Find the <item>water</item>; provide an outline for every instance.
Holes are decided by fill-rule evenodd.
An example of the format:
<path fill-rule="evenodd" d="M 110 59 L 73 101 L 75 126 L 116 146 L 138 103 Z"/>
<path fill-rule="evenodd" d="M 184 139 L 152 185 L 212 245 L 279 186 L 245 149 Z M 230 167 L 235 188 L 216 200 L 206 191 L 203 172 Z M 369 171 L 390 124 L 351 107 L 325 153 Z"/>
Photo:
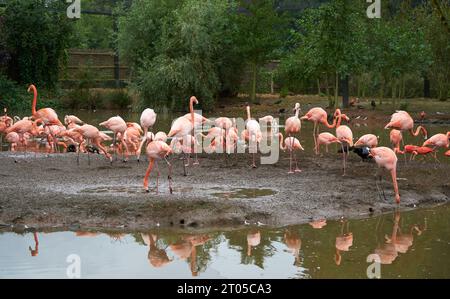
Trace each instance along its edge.
<path fill-rule="evenodd" d="M 16 234 L 8 232 L 0 233 L 0 278 L 66 278 L 66 269 L 73 261 L 67 262 L 68 255 L 75 254 L 80 257 L 82 278 L 201 278 L 367 278 L 366 271 L 369 264 L 366 260 L 368 255 L 378 251 L 383 263 L 392 262 L 381 266 L 381 278 L 450 278 L 450 204 L 434 208 L 388 214 L 361 220 L 329 221 L 320 230 L 308 224 L 279 228 L 267 228 L 263 226 L 250 225 L 243 229 L 215 231 L 197 233 L 189 230 L 173 231 L 156 229 L 128 234 L 92 232 L 37 232 L 36 236 L 39 243 L 37 247 L 33 233 Z M 341 250 L 336 250 L 336 238 L 346 236 L 338 246 Z M 393 235 L 396 226 L 397 234 Z"/>

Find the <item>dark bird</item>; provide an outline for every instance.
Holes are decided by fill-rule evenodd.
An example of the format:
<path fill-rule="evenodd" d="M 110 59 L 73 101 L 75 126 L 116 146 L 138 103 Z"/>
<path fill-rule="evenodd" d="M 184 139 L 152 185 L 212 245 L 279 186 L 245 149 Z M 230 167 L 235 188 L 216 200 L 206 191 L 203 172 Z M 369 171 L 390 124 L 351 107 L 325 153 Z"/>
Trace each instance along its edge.
<path fill-rule="evenodd" d="M 372 100 L 371 103 L 372 110 L 374 110 L 376 108 L 376 104 L 375 100 Z"/>
<path fill-rule="evenodd" d="M 370 155 L 369 157 L 370 152 L 370 148 L 368 147 L 344 147 L 345 152 L 349 152 L 350 151 L 356 154 L 365 162 L 369 162 L 373 160 L 373 159 Z M 338 151 L 338 153 L 342 153 L 343 151 L 341 147 Z"/>
<path fill-rule="evenodd" d="M 70 144 L 67 148 L 67 152 L 76 152 L 76 146 L 74 144 Z"/>
<path fill-rule="evenodd" d="M 91 153 L 101 154 L 100 153 L 100 152 L 98 148 L 96 146 L 92 145 L 88 145 L 87 147 L 86 145 L 86 150 Z"/>

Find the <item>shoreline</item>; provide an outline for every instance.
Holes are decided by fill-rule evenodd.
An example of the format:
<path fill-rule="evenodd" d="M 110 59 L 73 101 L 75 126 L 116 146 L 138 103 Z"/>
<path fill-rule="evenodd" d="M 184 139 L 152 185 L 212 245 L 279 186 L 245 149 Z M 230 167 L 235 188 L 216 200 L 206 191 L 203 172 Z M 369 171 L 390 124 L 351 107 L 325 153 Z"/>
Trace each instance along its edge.
<path fill-rule="evenodd" d="M 152 189 L 149 194 L 143 191 L 142 180 L 147 163 L 138 163 L 132 160 L 127 163 L 116 161 L 112 166 L 100 156 L 91 157 L 91 166 L 87 166 L 87 157 L 82 156 L 79 167 L 75 162 L 75 154 L 38 154 L 36 160 L 33 154 L 2 152 L 0 156 L 0 176 L 3 186 L 0 199 L 0 224 L 39 229 L 54 228 L 74 230 L 85 228 L 131 230 L 141 230 L 154 227 L 200 229 L 242 227 L 245 220 L 251 223 L 260 222 L 267 226 L 278 227 L 304 223 L 320 219 L 361 218 L 393 211 L 396 207 L 390 177 L 384 172 L 382 186 L 386 195 L 386 201 L 378 194 L 375 183 L 376 164 L 363 162 L 354 154 L 349 157 L 350 165 L 347 176 L 341 176 L 341 161 L 331 153 L 319 159 L 305 154 L 300 160 L 301 174 L 287 175 L 288 153 L 282 153 L 280 161 L 274 165 L 262 165 L 255 169 L 249 168 L 249 155 L 238 155 L 236 162 L 232 156 L 226 163 L 222 155 L 200 155 L 200 166 L 188 167 L 188 176 L 182 176 L 182 161 L 173 156 L 174 168 L 173 179 L 174 194 L 170 195 L 168 191 L 167 172 L 165 165 L 160 164 L 161 173 L 159 195 Z M 450 170 L 448 162 L 437 165 L 426 161 L 426 165 L 436 168 L 431 170 L 424 166 L 424 162 L 413 161 L 407 164 L 399 163 L 399 184 L 401 199 L 400 210 L 433 206 L 450 202 L 450 184 L 447 177 Z M 155 187 L 155 178 L 152 174 L 150 181 L 151 188 Z"/>

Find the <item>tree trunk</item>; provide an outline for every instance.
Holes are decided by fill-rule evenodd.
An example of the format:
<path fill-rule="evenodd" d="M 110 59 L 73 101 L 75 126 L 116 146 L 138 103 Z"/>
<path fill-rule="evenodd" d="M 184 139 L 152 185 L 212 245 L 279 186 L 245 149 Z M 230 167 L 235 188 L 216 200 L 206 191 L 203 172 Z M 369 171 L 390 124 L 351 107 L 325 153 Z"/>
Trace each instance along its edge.
<path fill-rule="evenodd" d="M 317 88 L 318 92 L 318 96 L 322 95 L 321 94 L 321 93 L 320 78 L 317 78 L 317 86 L 318 90 Z"/>
<path fill-rule="evenodd" d="M 252 76 L 252 83 L 251 90 L 250 99 L 252 103 L 255 103 L 256 97 L 256 90 L 257 72 L 257 64 L 255 63 L 253 63 Z"/>
<path fill-rule="evenodd" d="M 325 77 L 326 83 L 326 92 L 328 99 L 328 104 L 329 108 L 333 108 L 334 107 L 334 103 L 331 96 L 329 84 L 328 74 L 327 73 Z"/>
<path fill-rule="evenodd" d="M 385 82 L 384 76 L 381 76 L 381 82 L 380 91 L 379 100 L 379 104 L 382 105 L 384 96 Z"/>
<path fill-rule="evenodd" d="M 342 90 L 343 104 L 343 108 L 348 108 L 349 106 L 349 76 L 347 75 L 345 75 L 342 81 Z"/>
<path fill-rule="evenodd" d="M 426 75 L 425 74 L 424 79 L 423 94 L 424 98 L 428 98 L 432 97 L 430 95 L 430 81 Z"/>
<path fill-rule="evenodd" d="M 339 83 L 339 76 L 337 71 L 336 70 L 335 77 L 335 82 L 334 99 L 334 105 L 336 109 L 338 106 L 338 99 Z"/>

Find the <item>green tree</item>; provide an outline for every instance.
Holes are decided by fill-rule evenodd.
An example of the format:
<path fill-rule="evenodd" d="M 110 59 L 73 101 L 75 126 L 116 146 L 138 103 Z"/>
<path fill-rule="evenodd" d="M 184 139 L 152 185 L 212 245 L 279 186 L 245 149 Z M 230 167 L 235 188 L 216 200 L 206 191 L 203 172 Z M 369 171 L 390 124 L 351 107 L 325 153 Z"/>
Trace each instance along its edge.
<path fill-rule="evenodd" d="M 65 3 L 58 1 L 34 0 L 11 0 L 7 2 L 4 17 L 3 28 L 5 36 L 6 46 L 11 58 L 8 64 L 8 73 L 11 78 L 20 83 L 34 83 L 46 87 L 54 87 L 57 82 L 61 65 L 65 60 L 65 51 L 69 46 L 70 35 L 72 31 L 72 25 L 70 21 L 64 13 L 60 13 L 61 10 L 65 11 Z"/>
<path fill-rule="evenodd" d="M 122 56 L 130 62 L 134 72 L 135 80 L 134 86 L 140 91 L 146 103 L 161 104 L 171 107 L 185 107 L 185 99 L 192 95 L 196 95 L 201 101 L 203 109 L 212 109 L 216 98 L 225 87 L 230 85 L 233 80 L 228 78 L 236 77 L 237 72 L 235 68 L 238 55 L 234 51 L 235 46 L 234 33 L 236 29 L 231 12 L 235 10 L 233 3 L 228 1 L 214 0 L 203 2 L 193 0 L 177 1 L 165 1 L 153 0 L 144 2 L 134 2 L 129 14 L 121 19 L 119 38 Z"/>
<path fill-rule="evenodd" d="M 241 13 L 237 16 L 238 32 L 238 42 L 239 50 L 243 58 L 245 58 L 251 69 L 251 88 L 250 95 L 251 101 L 255 101 L 256 95 L 257 75 L 260 67 L 266 63 L 270 58 L 274 58 L 274 51 L 282 45 L 283 29 L 286 24 L 285 19 L 276 12 L 274 8 L 274 0 L 250 0 L 248 1 L 240 1 Z"/>

